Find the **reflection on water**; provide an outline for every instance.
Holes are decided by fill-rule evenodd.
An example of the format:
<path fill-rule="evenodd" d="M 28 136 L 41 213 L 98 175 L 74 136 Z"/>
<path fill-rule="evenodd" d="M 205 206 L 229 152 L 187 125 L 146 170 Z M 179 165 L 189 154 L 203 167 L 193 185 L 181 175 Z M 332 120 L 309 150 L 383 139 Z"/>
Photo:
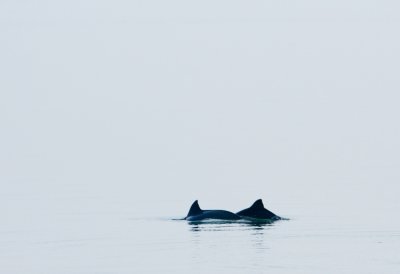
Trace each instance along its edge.
<path fill-rule="evenodd" d="M 12 274 L 23 273 L 42 273 L 49 259 L 54 262 L 54 267 L 65 268 L 62 272 L 89 273 L 111 273 L 129 274 L 134 273 L 178 273 L 258 274 L 262 273 L 291 274 L 309 273 L 314 274 L 326 273 L 326 269 L 332 270 L 331 273 L 375 273 L 398 274 L 400 237 L 399 230 L 395 227 L 385 226 L 381 228 L 372 225 L 360 227 L 362 223 L 345 223 L 346 219 L 337 221 L 320 215 L 316 219 L 293 218 L 290 222 L 278 221 L 273 223 L 261 222 L 209 220 L 200 222 L 188 222 L 184 220 L 171 220 L 171 217 L 157 218 L 115 218 L 111 223 L 108 215 L 93 215 L 88 221 L 88 216 L 67 219 L 56 227 L 48 225 L 39 230 L 17 231 L 17 227 L 4 227 L 0 236 L 0 260 L 2 264 L 2 273 Z M 19 271 L 20 261 L 27 257 L 36 262 L 31 270 L 29 265 Z M 343 272 L 343 265 L 349 270 Z M 96 225 L 90 225 L 94 220 Z M 44 272 L 51 273 L 51 269 Z"/>
<path fill-rule="evenodd" d="M 231 231 L 246 230 L 261 231 L 267 228 L 273 227 L 274 223 L 269 221 L 237 221 L 215 220 L 205 220 L 207 221 L 188 222 L 191 231 L 195 232 L 206 231 Z"/>
<path fill-rule="evenodd" d="M 204 220 L 200 222 L 187 222 L 191 238 L 192 247 L 190 253 L 191 259 L 194 264 L 199 267 L 205 263 L 209 264 L 212 263 L 215 268 L 223 269 L 222 273 L 230 273 L 243 271 L 243 273 L 256 273 L 265 266 L 266 262 L 269 262 L 268 253 L 271 249 L 271 232 L 275 227 L 275 223 L 263 221 L 253 221 L 243 220 L 235 221 L 213 220 Z"/>
<path fill-rule="evenodd" d="M 234 221 L 212 220 L 207 221 L 197 222 L 188 222 L 190 232 L 194 232 L 195 240 L 197 242 L 201 236 L 200 234 L 204 232 L 219 232 L 230 233 L 237 237 L 250 236 L 247 243 L 252 243 L 254 248 L 261 250 L 267 249 L 264 245 L 264 235 L 267 230 L 271 229 L 275 225 L 271 222 L 261 221 L 252 222 Z M 244 235 L 239 232 L 246 232 Z"/>

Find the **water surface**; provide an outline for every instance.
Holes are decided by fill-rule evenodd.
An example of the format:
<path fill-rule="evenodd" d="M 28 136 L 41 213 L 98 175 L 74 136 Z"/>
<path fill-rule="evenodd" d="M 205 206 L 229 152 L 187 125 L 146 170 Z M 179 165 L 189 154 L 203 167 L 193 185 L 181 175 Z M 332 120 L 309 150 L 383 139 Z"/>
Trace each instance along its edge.
<path fill-rule="evenodd" d="M 344 216 L 340 219 L 322 215 L 312 216 L 305 214 L 291 217 L 290 220 L 278 221 L 271 224 L 259 223 L 212 221 L 193 223 L 168 217 L 137 218 L 127 213 L 103 211 L 89 214 L 73 214 L 36 216 L 36 221 L 29 226 L 2 225 L 0 232 L 0 254 L 1 268 L 4 273 L 133 273 L 368 273 L 398 273 L 400 266 L 400 230 L 371 222 L 369 226 L 364 226 L 365 219 L 355 219 Z"/>

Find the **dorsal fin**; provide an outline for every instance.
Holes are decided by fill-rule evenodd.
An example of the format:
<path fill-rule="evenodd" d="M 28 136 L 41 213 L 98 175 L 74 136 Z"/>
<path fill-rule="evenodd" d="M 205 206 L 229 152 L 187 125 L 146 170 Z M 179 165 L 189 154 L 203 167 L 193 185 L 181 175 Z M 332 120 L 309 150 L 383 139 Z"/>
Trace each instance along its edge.
<path fill-rule="evenodd" d="M 188 212 L 187 216 L 193 216 L 201 214 L 203 211 L 200 207 L 198 203 L 198 200 L 194 201 L 190 208 L 189 212 Z"/>
<path fill-rule="evenodd" d="M 250 208 L 253 209 L 263 209 L 264 207 L 262 200 L 263 199 L 260 199 L 256 200 Z"/>

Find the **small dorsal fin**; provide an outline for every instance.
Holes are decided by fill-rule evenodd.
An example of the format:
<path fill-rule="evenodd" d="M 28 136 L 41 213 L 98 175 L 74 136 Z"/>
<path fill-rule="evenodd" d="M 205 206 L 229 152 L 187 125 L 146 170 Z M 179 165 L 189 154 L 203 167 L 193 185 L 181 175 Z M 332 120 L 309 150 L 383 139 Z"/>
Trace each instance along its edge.
<path fill-rule="evenodd" d="M 256 200 L 250 208 L 253 209 L 263 209 L 264 207 L 262 200 L 263 199 L 260 199 Z"/>
<path fill-rule="evenodd" d="M 198 200 L 195 200 L 191 206 L 189 211 L 187 215 L 188 216 L 193 216 L 201 214 L 203 212 L 198 203 Z"/>

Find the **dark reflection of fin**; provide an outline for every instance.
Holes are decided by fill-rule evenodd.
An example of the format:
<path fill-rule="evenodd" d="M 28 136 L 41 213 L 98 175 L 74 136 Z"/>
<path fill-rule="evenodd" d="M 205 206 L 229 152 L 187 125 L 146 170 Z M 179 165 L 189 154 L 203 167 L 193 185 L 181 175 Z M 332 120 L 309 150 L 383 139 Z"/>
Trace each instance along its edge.
<path fill-rule="evenodd" d="M 210 220 L 194 221 L 189 221 L 188 224 L 192 232 L 207 231 L 223 231 L 246 230 L 251 230 L 260 231 L 266 228 L 274 226 L 273 222 L 266 220 L 247 220 L 243 219 L 234 221 L 222 220 L 216 220 L 208 219 Z"/>

